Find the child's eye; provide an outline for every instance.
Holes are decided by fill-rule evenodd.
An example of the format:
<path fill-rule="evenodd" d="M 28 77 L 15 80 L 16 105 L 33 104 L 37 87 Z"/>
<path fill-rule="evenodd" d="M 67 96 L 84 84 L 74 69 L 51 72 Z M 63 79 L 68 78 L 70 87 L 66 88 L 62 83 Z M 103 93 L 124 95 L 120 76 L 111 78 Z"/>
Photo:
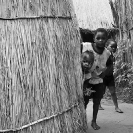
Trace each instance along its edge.
<path fill-rule="evenodd" d="M 107 38 L 102 37 L 98 37 L 95 39 L 99 40 L 102 39 L 100 40 L 105 40 Z"/>
<path fill-rule="evenodd" d="M 95 39 L 99 40 L 103 38 L 98 37 Z"/>
<path fill-rule="evenodd" d="M 85 63 L 88 61 L 84 60 L 82 61 Z"/>
<path fill-rule="evenodd" d="M 117 49 L 117 47 L 110 46 L 112 47 L 110 48 Z"/>
<path fill-rule="evenodd" d="M 83 61 L 84 64 L 88 64 L 88 62 L 87 61 Z"/>

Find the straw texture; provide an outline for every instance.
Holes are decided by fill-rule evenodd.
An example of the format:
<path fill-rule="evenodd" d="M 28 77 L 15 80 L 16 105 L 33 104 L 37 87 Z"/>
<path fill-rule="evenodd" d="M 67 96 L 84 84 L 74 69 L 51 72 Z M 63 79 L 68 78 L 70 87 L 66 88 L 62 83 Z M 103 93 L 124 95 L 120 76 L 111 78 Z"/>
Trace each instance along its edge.
<path fill-rule="evenodd" d="M 68 0 L 36 0 L 0 0 L 0 17 L 7 17 L 5 18 L 17 17 L 34 16 L 38 16 L 42 15 L 47 16 L 51 15 L 54 16 L 60 15 L 58 16 L 71 16 L 72 10 L 71 2 Z"/>
<path fill-rule="evenodd" d="M 82 29 L 83 28 L 91 30 L 96 30 L 98 28 L 102 27 L 108 29 L 112 28 L 112 24 L 114 24 L 113 19 L 113 17 L 110 5 L 109 4 L 109 0 L 83 0 L 85 1 L 79 0 L 73 0 L 74 8 L 75 8 L 75 12 L 77 16 L 79 25 Z"/>
<path fill-rule="evenodd" d="M 71 108 L 70 110 L 52 119 L 39 123 L 17 132 L 24 133 L 74 133 L 72 132 L 81 133 L 86 132 L 86 122 L 82 97 L 82 84 L 80 61 L 80 37 L 78 29 L 72 19 L 66 19 L 72 16 L 73 9 L 71 5 L 71 1 L 67 0 L 0 0 L 0 17 L 6 19 L 4 20 L 0 20 L 0 95 L 0 130 L 13 129 L 18 128 L 43 118 L 52 116 L 69 108 Z M 32 17 L 40 16 L 42 15 L 48 18 L 35 18 L 29 19 Z M 49 17 L 47 16 L 57 16 L 67 17 L 65 18 Z M 29 17 L 24 19 L 20 19 L 18 17 Z M 72 107 L 75 103 L 79 106 Z M 18 19 L 12 19 L 17 17 Z"/>
<path fill-rule="evenodd" d="M 129 1 L 125 0 L 121 1 L 122 0 L 113 0 L 115 1 L 110 0 L 110 2 L 112 9 L 115 22 L 115 24 L 119 29 L 119 37 L 118 35 L 119 44 L 120 48 L 123 48 L 124 45 L 123 58 L 123 62 L 126 62 L 131 64 L 132 66 L 133 62 L 132 62 L 133 60 L 133 44 L 132 46 L 133 42 L 133 20 L 132 22 L 133 18 L 133 1 L 131 0 L 127 0 Z"/>

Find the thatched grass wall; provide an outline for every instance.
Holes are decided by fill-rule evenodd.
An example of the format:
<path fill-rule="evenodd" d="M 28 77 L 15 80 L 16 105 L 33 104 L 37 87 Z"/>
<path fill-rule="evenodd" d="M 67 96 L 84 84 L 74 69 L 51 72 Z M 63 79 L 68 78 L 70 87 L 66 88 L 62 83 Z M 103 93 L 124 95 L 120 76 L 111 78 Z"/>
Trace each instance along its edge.
<path fill-rule="evenodd" d="M 71 5 L 71 0 L 33 0 L 0 0 L 0 73 L 0 123 L 0 133 L 6 132 L 29 133 L 86 133 L 86 122 L 82 97 L 82 82 L 80 62 L 80 38 L 79 31 L 72 19 L 73 9 Z"/>
<path fill-rule="evenodd" d="M 80 28 L 80 32 L 81 36 L 83 42 L 93 42 L 93 37 L 94 31 L 98 28 L 102 28 L 100 27 L 107 29 L 109 37 L 110 38 L 115 38 L 117 33 L 118 33 L 118 29 L 116 29 L 113 27 L 114 23 L 113 15 L 112 12 L 111 7 L 109 3 L 109 0 L 83 0 L 85 1 L 77 0 L 73 0 L 74 7 L 76 16 L 77 16 L 78 24 Z"/>
<path fill-rule="evenodd" d="M 119 93 L 117 93 L 120 98 L 126 102 L 128 102 L 133 103 L 133 1 L 131 0 L 110 0 L 110 3 L 114 19 L 115 24 L 114 22 L 116 28 L 119 29 L 119 33 L 117 37 L 118 45 L 118 50 L 116 56 L 116 60 L 114 74 L 116 78 L 116 87 L 118 88 L 117 91 Z"/>
<path fill-rule="evenodd" d="M 82 0 L 84 1 L 80 0 L 73 0 L 74 7 L 77 18 L 78 19 L 79 27 L 84 29 L 95 30 L 98 28 L 102 27 L 108 29 L 112 28 L 112 24 L 114 24 L 113 17 L 111 10 L 111 8 L 109 4 L 109 0 Z"/>
<path fill-rule="evenodd" d="M 133 6 L 133 1 L 131 0 L 121 0 L 123 1 L 119 0 L 110 0 L 110 4 L 112 9 L 113 14 L 116 27 L 119 29 L 119 40 L 118 38 L 119 42 L 120 48 L 124 49 L 123 52 L 123 61 L 126 62 L 131 63 L 132 65 L 133 61 L 133 44 L 132 46 L 133 42 L 133 8 L 132 4 Z"/>

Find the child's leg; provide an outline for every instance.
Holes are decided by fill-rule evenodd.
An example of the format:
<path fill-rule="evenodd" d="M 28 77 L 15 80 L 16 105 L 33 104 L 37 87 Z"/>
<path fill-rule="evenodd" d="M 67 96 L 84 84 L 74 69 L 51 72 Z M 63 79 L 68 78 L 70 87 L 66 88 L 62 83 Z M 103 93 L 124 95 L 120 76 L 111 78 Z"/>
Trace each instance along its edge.
<path fill-rule="evenodd" d="M 113 102 L 115 106 L 115 110 L 120 113 L 124 113 L 119 109 L 118 105 L 116 93 L 116 89 L 115 86 L 108 86 L 108 87 L 110 91 Z"/>
<path fill-rule="evenodd" d="M 101 99 L 97 98 L 93 98 L 93 115 L 92 122 L 91 126 L 92 126 L 94 130 L 97 130 L 101 128 L 97 125 L 96 121 L 98 112 Z"/>
<path fill-rule="evenodd" d="M 97 130 L 101 128 L 97 125 L 96 121 L 99 108 L 100 102 L 103 96 L 104 86 L 104 84 L 102 83 L 96 85 L 95 86 L 94 84 L 93 89 L 97 92 L 93 93 L 93 115 L 92 122 L 91 126 L 92 126 L 94 130 Z"/>
<path fill-rule="evenodd" d="M 95 122 L 96 122 L 98 111 L 101 99 L 97 99 L 99 98 L 95 99 L 94 97 L 93 102 L 93 117 L 92 121 Z"/>
<path fill-rule="evenodd" d="M 109 90 L 111 94 L 111 96 L 115 106 L 115 108 L 118 108 L 117 96 L 116 95 L 115 86 L 108 86 Z"/>
<path fill-rule="evenodd" d="M 100 101 L 99 110 L 103 110 L 105 109 L 101 106 L 101 102 Z M 105 93 L 106 89 L 106 85 L 104 84 L 103 96 Z"/>
<path fill-rule="evenodd" d="M 87 107 L 88 102 L 89 104 L 89 96 L 85 96 L 84 94 L 84 104 L 85 110 Z"/>
<path fill-rule="evenodd" d="M 88 88 L 92 85 L 89 84 L 89 80 L 85 80 L 87 81 L 84 81 L 83 86 L 83 92 L 84 96 L 83 94 L 84 98 L 84 105 L 86 110 L 87 106 L 87 105 L 89 101 L 90 97 L 90 96 L 85 95 L 84 90 L 85 92 L 86 88 Z"/>

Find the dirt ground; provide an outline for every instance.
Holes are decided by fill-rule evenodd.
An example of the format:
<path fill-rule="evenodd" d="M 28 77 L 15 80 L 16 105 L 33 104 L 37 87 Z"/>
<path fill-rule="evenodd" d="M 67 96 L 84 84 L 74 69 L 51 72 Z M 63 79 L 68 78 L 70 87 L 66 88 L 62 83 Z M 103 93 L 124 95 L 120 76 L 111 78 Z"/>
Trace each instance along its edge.
<path fill-rule="evenodd" d="M 102 107 L 106 110 L 99 110 L 98 114 L 97 123 L 102 128 L 98 130 L 94 130 L 91 126 L 92 111 L 92 107 L 93 105 L 92 101 L 90 101 L 87 107 L 87 110 L 86 110 L 89 132 L 87 133 L 133 133 L 133 104 L 131 104 L 123 103 L 122 101 L 118 101 L 119 105 L 119 108 L 125 113 L 119 113 L 115 112 L 114 106 L 112 100 L 107 100 L 103 99 L 102 102 Z"/>

